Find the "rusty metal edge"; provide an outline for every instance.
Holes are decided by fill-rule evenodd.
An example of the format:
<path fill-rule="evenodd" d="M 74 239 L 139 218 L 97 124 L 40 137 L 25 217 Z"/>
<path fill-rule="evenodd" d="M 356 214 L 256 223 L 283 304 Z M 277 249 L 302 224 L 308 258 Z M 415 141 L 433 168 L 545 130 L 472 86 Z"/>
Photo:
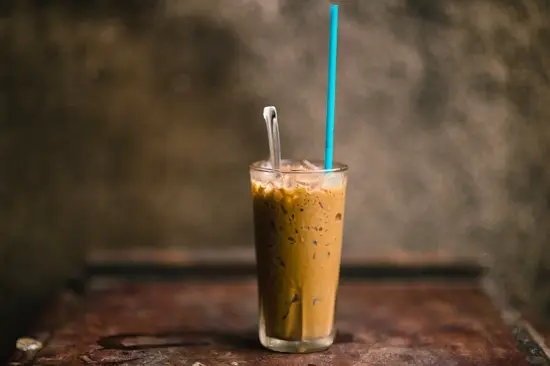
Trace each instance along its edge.
<path fill-rule="evenodd" d="M 88 276 L 96 278 L 121 279 L 128 281 L 169 281 L 173 280 L 182 281 L 195 280 L 220 282 L 244 279 L 253 279 L 256 275 L 256 268 L 254 264 L 212 264 L 190 265 L 177 265 L 162 263 L 148 263 L 111 262 L 107 263 L 96 263 L 87 267 Z M 459 263 L 442 265 L 438 263 L 419 265 L 399 265 L 378 263 L 369 265 L 353 265 L 345 264 L 341 266 L 340 277 L 342 282 L 357 281 L 374 281 L 381 282 L 385 281 L 400 282 L 458 282 L 477 283 L 487 270 L 482 267 L 473 264 Z"/>
<path fill-rule="evenodd" d="M 505 289 L 494 276 L 489 273 L 481 280 L 481 287 L 486 294 L 491 300 L 496 308 L 500 311 L 501 318 L 510 330 L 515 340 L 518 350 L 524 354 L 527 360 L 531 365 L 546 366 L 550 366 L 550 349 L 546 343 L 544 338 L 536 329 L 532 324 L 533 319 L 527 319 L 525 311 L 519 310 L 517 306 L 512 305 L 512 296 L 507 293 Z"/>

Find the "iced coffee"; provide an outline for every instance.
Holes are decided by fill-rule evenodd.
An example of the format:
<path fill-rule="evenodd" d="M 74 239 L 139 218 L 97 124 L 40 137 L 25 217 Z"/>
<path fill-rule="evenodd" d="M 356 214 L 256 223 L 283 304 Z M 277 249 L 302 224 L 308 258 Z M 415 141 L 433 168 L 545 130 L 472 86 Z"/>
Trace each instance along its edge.
<path fill-rule="evenodd" d="M 305 161 L 292 162 L 284 161 L 279 171 L 271 170 L 267 162 L 259 162 L 250 166 L 251 173 L 260 312 L 260 339 L 263 345 L 273 350 L 285 352 L 310 352 L 325 349 L 332 344 L 334 337 L 334 317 L 341 256 L 347 171 L 347 166 L 335 163 L 333 170 L 322 170 L 322 163 Z"/>

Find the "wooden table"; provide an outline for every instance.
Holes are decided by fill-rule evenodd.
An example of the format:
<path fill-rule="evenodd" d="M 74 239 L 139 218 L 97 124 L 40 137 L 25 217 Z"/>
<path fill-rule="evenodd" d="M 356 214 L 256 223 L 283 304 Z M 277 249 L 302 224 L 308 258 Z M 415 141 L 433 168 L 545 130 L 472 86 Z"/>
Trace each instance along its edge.
<path fill-rule="evenodd" d="M 258 344 L 256 332 L 257 312 L 256 282 L 243 271 L 227 271 L 239 275 L 225 276 L 222 270 L 216 276 L 189 276 L 187 272 L 174 276 L 163 275 L 156 278 L 123 278 L 112 273 L 92 277 L 82 296 L 66 295 L 53 305 L 31 335 L 45 344 L 39 352 L 16 352 L 12 361 L 13 365 L 239 365 L 512 365 L 527 365 L 525 350 L 518 349 L 511 328 L 504 323 L 497 308 L 473 278 L 435 279 L 405 273 L 407 280 L 381 276 L 363 275 L 355 269 L 344 269 L 337 314 L 338 337 L 334 346 L 322 353 L 299 355 L 276 354 L 265 350 Z"/>

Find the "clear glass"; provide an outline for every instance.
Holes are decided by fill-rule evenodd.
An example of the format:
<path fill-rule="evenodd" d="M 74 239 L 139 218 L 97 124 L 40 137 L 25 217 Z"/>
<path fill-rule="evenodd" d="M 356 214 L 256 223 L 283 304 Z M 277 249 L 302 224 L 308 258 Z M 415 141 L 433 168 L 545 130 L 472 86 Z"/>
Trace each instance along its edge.
<path fill-rule="evenodd" d="M 333 343 L 335 334 L 334 323 L 336 300 L 339 279 L 348 166 L 334 162 L 334 169 L 303 170 L 310 164 L 287 160 L 282 162 L 279 172 L 269 168 L 266 161 L 254 162 L 250 167 L 252 189 L 259 300 L 259 338 L 263 346 L 274 351 L 292 353 L 304 353 L 325 350 Z M 322 168 L 323 161 L 311 161 Z"/>

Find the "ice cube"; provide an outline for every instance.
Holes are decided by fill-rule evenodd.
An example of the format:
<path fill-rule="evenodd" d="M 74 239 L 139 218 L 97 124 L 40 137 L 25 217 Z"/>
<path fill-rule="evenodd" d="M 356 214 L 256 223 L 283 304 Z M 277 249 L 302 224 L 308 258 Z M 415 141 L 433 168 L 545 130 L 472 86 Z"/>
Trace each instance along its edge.
<path fill-rule="evenodd" d="M 288 170 L 293 171 L 303 171 L 318 170 L 323 169 L 307 160 L 301 160 L 299 161 L 294 161 L 286 166 L 285 168 Z"/>
<path fill-rule="evenodd" d="M 305 167 L 308 170 L 321 170 L 322 168 L 314 164 L 307 160 L 302 160 L 301 163 L 301 165 Z"/>
<path fill-rule="evenodd" d="M 287 165 L 287 167 L 286 168 L 291 171 L 302 171 L 306 170 L 306 167 L 300 162 L 302 161 L 293 161 L 291 164 Z"/>
<path fill-rule="evenodd" d="M 264 186 L 269 182 L 271 181 L 271 174 L 269 173 L 264 172 L 260 171 L 253 171 L 251 174 L 252 180 L 263 186 Z"/>
<path fill-rule="evenodd" d="M 296 186 L 299 187 L 303 187 L 311 189 L 320 189 L 323 185 L 323 174 L 297 174 L 294 178 Z"/>
<path fill-rule="evenodd" d="M 296 188 L 296 183 L 294 175 L 290 174 L 285 174 L 283 177 L 283 187 L 288 190 L 290 190 Z"/>
<path fill-rule="evenodd" d="M 265 160 L 260 163 L 260 167 L 266 169 L 271 169 L 271 162 L 269 160 Z"/>
<path fill-rule="evenodd" d="M 327 174 L 323 177 L 323 184 L 322 184 L 324 188 L 333 188 L 338 187 L 342 185 L 342 176 L 338 174 L 329 174 L 331 173 Z"/>
<path fill-rule="evenodd" d="M 275 189 L 275 185 L 271 182 L 267 182 L 269 183 L 265 184 L 265 192 L 268 193 Z"/>

